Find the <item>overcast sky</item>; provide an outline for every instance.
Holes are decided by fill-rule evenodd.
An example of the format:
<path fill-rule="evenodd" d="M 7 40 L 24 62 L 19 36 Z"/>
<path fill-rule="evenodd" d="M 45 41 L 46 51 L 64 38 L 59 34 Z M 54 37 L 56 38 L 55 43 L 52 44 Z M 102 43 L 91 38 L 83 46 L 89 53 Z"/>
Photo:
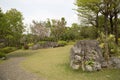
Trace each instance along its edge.
<path fill-rule="evenodd" d="M 32 20 L 43 21 L 48 19 L 46 18 L 55 19 L 60 19 L 61 17 L 65 17 L 66 21 L 67 21 L 67 25 L 71 26 L 69 25 L 73 24 L 71 23 L 78 22 L 78 18 L 76 14 L 76 11 L 72 10 L 76 8 L 75 7 L 73 3 L 74 3 L 74 0 L 0 0 L 0 6 L 4 12 L 5 12 L 10 9 L 13 8 L 15 8 L 21 12 L 22 12 L 23 16 L 24 16 L 24 20 L 25 24 L 27 24 L 31 23 Z"/>

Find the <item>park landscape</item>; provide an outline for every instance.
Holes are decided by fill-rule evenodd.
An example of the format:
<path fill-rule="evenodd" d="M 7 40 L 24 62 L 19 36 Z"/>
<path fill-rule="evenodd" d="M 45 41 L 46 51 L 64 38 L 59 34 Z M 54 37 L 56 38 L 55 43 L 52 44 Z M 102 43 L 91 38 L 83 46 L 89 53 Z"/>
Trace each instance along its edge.
<path fill-rule="evenodd" d="M 73 3 L 77 8 L 73 10 L 78 13 L 77 14 L 80 20 L 80 23 L 74 23 L 73 22 L 71 26 L 68 26 L 65 17 L 61 17 L 60 19 L 48 19 L 45 21 L 39 21 L 33 20 L 31 24 L 29 26 L 25 25 L 23 21 L 23 16 L 21 12 L 14 8 L 11 9 L 4 13 L 1 6 L 0 13 L 0 80 L 119 80 L 120 78 L 119 73 L 120 75 L 120 19 L 119 15 L 120 11 L 120 1 L 118 0 L 77 0 Z M 30 31 L 28 31 L 28 27 L 29 27 Z"/>

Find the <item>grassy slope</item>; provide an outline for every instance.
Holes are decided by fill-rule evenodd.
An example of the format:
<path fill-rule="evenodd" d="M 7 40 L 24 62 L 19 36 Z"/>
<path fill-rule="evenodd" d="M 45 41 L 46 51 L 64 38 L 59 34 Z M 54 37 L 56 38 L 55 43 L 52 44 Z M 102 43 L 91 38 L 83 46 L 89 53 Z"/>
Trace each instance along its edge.
<path fill-rule="evenodd" d="M 57 48 L 45 49 L 41 49 L 36 51 L 37 53 L 35 55 L 29 56 L 27 60 L 26 61 L 22 63 L 22 65 L 24 68 L 45 78 L 48 80 L 120 80 L 120 75 L 119 77 L 120 71 L 120 70 L 104 70 L 97 72 L 91 72 L 93 73 L 88 72 L 84 72 L 81 70 L 77 71 L 73 70 L 69 67 L 69 53 L 71 46 L 68 46 L 64 47 Z"/>

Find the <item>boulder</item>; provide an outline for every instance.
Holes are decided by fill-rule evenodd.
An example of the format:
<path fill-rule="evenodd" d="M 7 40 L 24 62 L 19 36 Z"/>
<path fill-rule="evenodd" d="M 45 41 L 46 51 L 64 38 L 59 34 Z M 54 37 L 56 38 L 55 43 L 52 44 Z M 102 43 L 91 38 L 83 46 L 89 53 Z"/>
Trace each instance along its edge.
<path fill-rule="evenodd" d="M 34 46 L 30 47 L 30 49 L 35 50 L 36 50 L 40 48 L 40 44 L 35 44 Z"/>
<path fill-rule="evenodd" d="M 78 41 L 71 49 L 70 62 L 70 66 L 74 69 L 78 69 L 82 68 L 83 71 L 96 71 L 101 70 L 101 64 L 104 60 L 102 53 L 102 51 L 100 47 L 99 48 L 99 44 L 98 41 L 94 40 L 80 40 L 82 41 Z"/>
<path fill-rule="evenodd" d="M 58 43 L 56 42 L 45 41 L 47 42 L 43 43 L 42 44 L 38 43 L 29 48 L 30 49 L 35 50 L 45 48 L 51 48 L 52 47 L 53 48 L 58 46 Z"/>

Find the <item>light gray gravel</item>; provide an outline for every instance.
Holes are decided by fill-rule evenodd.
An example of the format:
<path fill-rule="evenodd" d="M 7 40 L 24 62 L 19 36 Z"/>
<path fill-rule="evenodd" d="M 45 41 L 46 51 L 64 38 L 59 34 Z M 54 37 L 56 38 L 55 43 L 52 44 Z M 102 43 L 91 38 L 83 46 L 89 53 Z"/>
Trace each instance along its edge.
<path fill-rule="evenodd" d="M 0 80 L 44 80 L 42 79 L 36 75 L 27 71 L 25 71 L 25 70 L 21 68 L 19 64 L 26 59 L 23 57 L 16 57 L 18 58 L 13 58 L 9 59 L 4 62 L 0 64 Z"/>

